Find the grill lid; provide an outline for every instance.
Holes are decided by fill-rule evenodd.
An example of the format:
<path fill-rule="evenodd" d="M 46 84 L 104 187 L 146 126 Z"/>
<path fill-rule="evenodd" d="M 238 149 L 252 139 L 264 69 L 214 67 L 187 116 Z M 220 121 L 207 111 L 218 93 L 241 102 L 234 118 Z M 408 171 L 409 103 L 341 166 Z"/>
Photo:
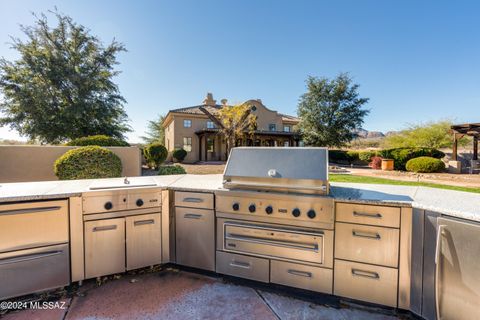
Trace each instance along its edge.
<path fill-rule="evenodd" d="M 271 190 L 279 190 L 288 192 L 324 194 L 328 194 L 328 151 L 326 148 L 274 147 L 240 147 L 232 149 L 224 173 L 224 188 Z"/>

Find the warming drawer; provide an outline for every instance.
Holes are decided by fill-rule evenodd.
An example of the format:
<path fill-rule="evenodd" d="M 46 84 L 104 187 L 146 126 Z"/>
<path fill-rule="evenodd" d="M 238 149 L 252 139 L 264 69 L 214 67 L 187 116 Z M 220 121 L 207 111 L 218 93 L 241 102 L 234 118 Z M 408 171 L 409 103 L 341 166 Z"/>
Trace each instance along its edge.
<path fill-rule="evenodd" d="M 70 279 L 69 251 L 68 244 L 58 245 L 32 249 L 22 250 L 0 254 L 0 300 L 47 290 L 69 285 Z"/>
<path fill-rule="evenodd" d="M 223 242 L 219 242 L 218 250 L 254 255 L 263 257 L 315 263 L 322 266 L 331 268 L 333 265 L 333 232 L 329 230 L 317 230 L 307 231 L 291 228 L 271 226 L 260 224 L 250 224 L 232 221 L 227 221 L 223 219 L 218 219 L 217 233 L 221 238 Z"/>
<path fill-rule="evenodd" d="M 56 200 L 54 201 L 28 202 L 23 203 L 0 205 L 0 253 L 5 252 L 24 249 L 65 243 L 69 241 L 68 230 L 68 200 Z"/>

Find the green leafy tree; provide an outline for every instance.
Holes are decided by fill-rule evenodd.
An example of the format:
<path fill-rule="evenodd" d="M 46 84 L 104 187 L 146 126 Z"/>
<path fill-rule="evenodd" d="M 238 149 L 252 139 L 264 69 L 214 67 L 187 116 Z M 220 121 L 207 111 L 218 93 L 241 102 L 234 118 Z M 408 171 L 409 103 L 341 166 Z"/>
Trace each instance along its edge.
<path fill-rule="evenodd" d="M 304 141 L 307 145 L 330 147 L 341 147 L 356 137 L 355 130 L 360 128 L 363 122 L 364 118 L 369 112 L 369 110 L 363 109 L 363 105 L 367 103 L 369 99 L 359 97 L 358 89 L 359 85 L 354 83 L 347 73 L 343 73 L 332 79 L 324 78 L 308 77 L 306 81 L 307 87 L 307 92 L 301 96 L 297 109 L 297 113 L 300 119 L 299 128 L 302 134 Z"/>
<path fill-rule="evenodd" d="M 0 103 L 0 111 L 3 115 L 0 119 L 0 125 L 8 125 L 24 136 L 42 143 L 58 143 L 81 137 L 101 134 L 122 139 L 129 130 L 128 119 L 123 107 L 125 100 L 121 95 L 117 86 L 112 80 L 119 72 L 114 68 L 117 63 L 117 54 L 126 50 L 124 45 L 113 40 L 108 46 L 104 46 L 98 38 L 90 34 L 89 30 L 73 21 L 70 17 L 56 12 L 53 12 L 58 24 L 53 27 L 49 26 L 46 15 L 35 16 L 36 20 L 34 26 L 20 27 L 27 39 L 23 41 L 17 38 L 12 38 L 12 48 L 18 52 L 20 57 L 15 61 L 8 61 L 4 58 L 0 59 L 0 89 L 4 95 Z"/>
<path fill-rule="evenodd" d="M 226 144 L 226 156 L 228 157 L 230 150 L 234 147 L 237 140 L 246 136 L 252 135 L 257 126 L 256 117 L 255 115 L 251 114 L 250 106 L 246 104 L 240 104 L 231 106 L 225 105 L 215 114 L 210 113 L 206 108 L 202 107 L 199 109 L 208 116 L 217 126 L 219 130 L 219 134 L 224 137 Z"/>
<path fill-rule="evenodd" d="M 165 116 L 163 115 L 159 115 L 157 119 L 158 120 L 152 120 L 148 121 L 146 135 L 141 137 L 141 138 L 146 144 L 159 143 L 163 145 L 165 144 L 165 130 L 162 124 L 165 118 Z"/>
<path fill-rule="evenodd" d="M 414 124 L 409 125 L 407 128 L 399 132 L 386 137 L 384 141 L 384 146 L 388 148 L 433 148 L 437 149 L 451 147 L 452 145 L 452 136 L 450 132 L 450 128 L 453 123 L 448 120 L 442 120 L 442 121 Z M 464 146 L 468 141 L 467 137 L 459 140 L 459 144 Z"/>

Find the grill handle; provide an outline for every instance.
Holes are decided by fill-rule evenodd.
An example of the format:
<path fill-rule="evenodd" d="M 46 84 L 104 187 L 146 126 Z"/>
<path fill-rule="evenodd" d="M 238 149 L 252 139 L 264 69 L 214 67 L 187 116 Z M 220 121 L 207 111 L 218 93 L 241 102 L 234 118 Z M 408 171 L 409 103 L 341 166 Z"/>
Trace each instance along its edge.
<path fill-rule="evenodd" d="M 230 234 L 225 237 L 226 240 L 240 241 L 253 243 L 269 245 L 288 248 L 300 250 L 314 251 L 318 251 L 318 246 L 315 244 L 302 244 L 284 241 L 267 239 L 260 238 L 233 234 Z"/>

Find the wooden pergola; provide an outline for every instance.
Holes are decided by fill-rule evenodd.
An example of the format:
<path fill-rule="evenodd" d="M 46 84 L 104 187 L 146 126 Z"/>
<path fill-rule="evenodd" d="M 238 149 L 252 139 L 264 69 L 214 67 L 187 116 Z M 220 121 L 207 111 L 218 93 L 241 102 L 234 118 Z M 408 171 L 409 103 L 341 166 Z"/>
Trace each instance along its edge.
<path fill-rule="evenodd" d="M 451 127 L 451 131 L 453 135 L 453 145 L 452 160 L 457 161 L 458 145 L 458 140 L 466 136 L 473 136 L 473 160 L 478 160 L 478 146 L 480 134 L 480 123 L 470 123 L 466 124 L 452 125 Z"/>

